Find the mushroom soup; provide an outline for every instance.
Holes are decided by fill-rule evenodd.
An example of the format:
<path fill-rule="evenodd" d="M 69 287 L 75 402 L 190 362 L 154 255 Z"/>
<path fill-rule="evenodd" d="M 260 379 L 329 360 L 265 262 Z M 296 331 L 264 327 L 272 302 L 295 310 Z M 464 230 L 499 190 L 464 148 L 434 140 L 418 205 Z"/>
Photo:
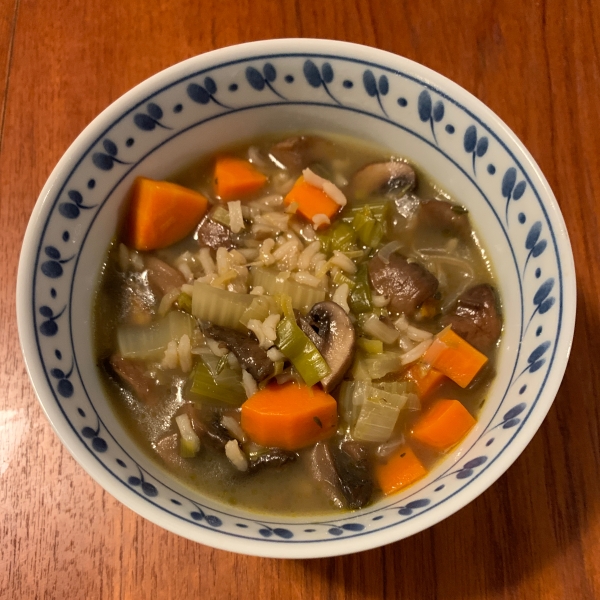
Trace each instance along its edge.
<path fill-rule="evenodd" d="M 436 186 L 421 169 L 399 157 L 352 139 L 309 135 L 264 138 L 205 157 L 165 182 L 138 178 L 129 196 L 124 227 L 109 250 L 95 305 L 94 326 L 99 370 L 114 409 L 140 446 L 179 479 L 207 495 L 250 510 L 291 515 L 358 509 L 416 482 L 472 429 L 494 374 L 495 353 L 502 326 L 498 292 L 466 209 Z"/>

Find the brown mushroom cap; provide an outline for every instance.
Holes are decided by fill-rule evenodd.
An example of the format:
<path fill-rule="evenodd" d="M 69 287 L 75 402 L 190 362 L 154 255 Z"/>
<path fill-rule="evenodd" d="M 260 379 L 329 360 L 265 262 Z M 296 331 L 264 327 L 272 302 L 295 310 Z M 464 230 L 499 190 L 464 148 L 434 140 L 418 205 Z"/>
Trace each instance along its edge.
<path fill-rule="evenodd" d="M 416 185 L 416 174 L 413 168 L 406 163 L 392 160 L 387 162 L 373 163 L 364 167 L 355 173 L 350 183 L 350 190 L 356 199 L 362 200 L 373 194 L 386 194 L 395 197 L 399 197 L 414 189 Z"/>
<path fill-rule="evenodd" d="M 321 352 L 331 370 L 330 374 L 320 381 L 326 393 L 332 390 L 341 382 L 353 359 L 356 341 L 356 334 L 352 323 L 342 307 L 331 301 L 324 301 L 314 305 L 306 318 L 312 328 L 323 341 Z"/>

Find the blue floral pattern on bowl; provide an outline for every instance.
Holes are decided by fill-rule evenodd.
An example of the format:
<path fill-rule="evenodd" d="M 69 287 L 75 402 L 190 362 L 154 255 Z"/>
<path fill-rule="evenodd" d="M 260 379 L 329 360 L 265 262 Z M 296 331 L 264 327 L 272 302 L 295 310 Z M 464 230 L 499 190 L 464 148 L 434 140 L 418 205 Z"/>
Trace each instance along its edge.
<path fill-rule="evenodd" d="M 78 440 L 111 477 L 133 494 L 191 528 L 201 528 L 265 543 L 297 544 L 363 536 L 378 530 L 401 527 L 447 501 L 482 476 L 512 443 L 535 408 L 557 356 L 565 312 L 563 270 L 555 224 L 542 201 L 537 177 L 511 150 L 506 137 L 447 92 L 408 72 L 344 55 L 300 53 L 250 55 L 170 78 L 169 82 L 113 116 L 109 126 L 78 156 L 73 167 L 48 199 L 33 265 L 27 265 L 32 287 L 30 316 L 42 369 L 57 406 Z M 235 511 L 227 512 L 222 505 L 173 485 L 163 472 L 124 447 L 103 420 L 103 409 L 88 394 L 91 383 L 80 365 L 73 339 L 78 323 L 74 320 L 73 291 L 81 254 L 97 218 L 120 183 L 155 152 L 161 152 L 183 134 L 242 112 L 249 118 L 260 109 L 298 106 L 349 112 L 357 117 L 395 128 L 450 164 L 477 189 L 495 226 L 504 236 L 507 264 L 518 284 L 518 336 L 510 360 L 508 381 L 497 393 L 500 400 L 496 409 L 480 427 L 460 455 L 443 462 L 428 479 L 405 492 L 357 513 L 300 519 L 276 519 Z"/>

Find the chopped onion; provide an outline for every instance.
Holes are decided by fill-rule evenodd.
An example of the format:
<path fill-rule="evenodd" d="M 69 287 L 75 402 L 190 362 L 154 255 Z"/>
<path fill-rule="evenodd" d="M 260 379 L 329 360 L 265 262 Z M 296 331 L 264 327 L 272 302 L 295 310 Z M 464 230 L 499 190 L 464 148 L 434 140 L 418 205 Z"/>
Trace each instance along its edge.
<path fill-rule="evenodd" d="M 390 242 L 383 247 L 376 255 L 386 264 L 388 264 L 391 253 L 392 254 L 397 250 L 403 246 L 398 240 L 393 240 L 395 241 Z"/>
<path fill-rule="evenodd" d="M 422 356 L 432 343 L 432 339 L 427 339 L 422 342 L 407 352 L 401 355 L 400 359 L 401 365 L 406 365 L 416 361 Z"/>

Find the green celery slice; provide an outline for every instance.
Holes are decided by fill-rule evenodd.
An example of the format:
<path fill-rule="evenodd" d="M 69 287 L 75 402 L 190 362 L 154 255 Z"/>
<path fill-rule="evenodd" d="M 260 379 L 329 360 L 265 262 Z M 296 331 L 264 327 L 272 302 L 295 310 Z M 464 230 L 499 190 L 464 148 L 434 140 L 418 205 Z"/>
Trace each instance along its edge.
<path fill-rule="evenodd" d="M 358 269 L 354 281 L 355 281 L 355 285 L 350 294 L 348 299 L 349 305 L 353 313 L 358 314 L 366 312 L 371 312 L 373 308 L 372 301 L 372 297 L 370 285 L 368 279 L 367 263 L 362 263 Z"/>
<path fill-rule="evenodd" d="M 207 321 L 220 326 L 245 331 L 245 327 L 240 322 L 240 318 L 252 303 L 255 296 L 248 294 L 237 293 L 215 288 L 208 284 L 196 281 L 194 284 L 192 300 L 192 314 L 200 320 Z"/>
<path fill-rule="evenodd" d="M 241 381 L 241 371 L 234 370 L 226 366 L 216 375 L 216 369 L 211 373 L 210 367 L 202 360 L 196 364 L 191 374 L 189 392 L 193 399 L 200 402 L 205 398 L 226 404 L 236 406 L 240 406 L 246 399 L 246 394 Z"/>

